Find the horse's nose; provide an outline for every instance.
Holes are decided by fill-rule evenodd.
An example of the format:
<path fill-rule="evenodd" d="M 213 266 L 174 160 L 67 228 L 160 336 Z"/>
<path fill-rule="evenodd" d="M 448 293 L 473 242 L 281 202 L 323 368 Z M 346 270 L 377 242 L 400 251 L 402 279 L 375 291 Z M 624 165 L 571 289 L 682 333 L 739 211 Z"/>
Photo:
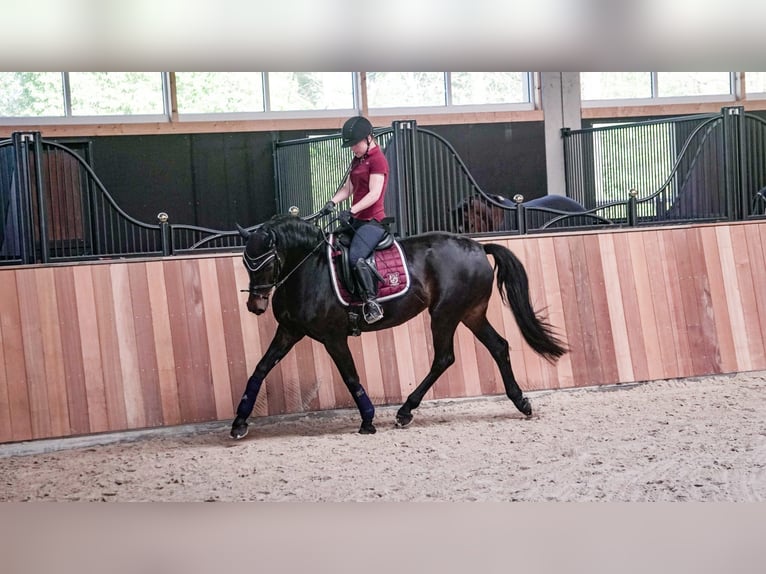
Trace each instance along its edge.
<path fill-rule="evenodd" d="M 257 315 L 263 314 L 267 310 L 268 306 L 268 297 L 250 296 L 247 302 L 247 307 L 249 311 Z"/>

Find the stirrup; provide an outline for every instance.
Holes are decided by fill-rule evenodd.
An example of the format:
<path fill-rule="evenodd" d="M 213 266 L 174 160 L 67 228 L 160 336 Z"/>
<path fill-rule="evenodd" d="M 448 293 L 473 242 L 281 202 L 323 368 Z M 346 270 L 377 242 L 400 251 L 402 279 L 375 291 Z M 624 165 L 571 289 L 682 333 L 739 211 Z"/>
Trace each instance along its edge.
<path fill-rule="evenodd" d="M 383 318 L 383 313 L 382 309 L 378 303 L 372 300 L 366 302 L 363 306 L 363 314 L 365 321 L 369 324 L 375 323 Z"/>

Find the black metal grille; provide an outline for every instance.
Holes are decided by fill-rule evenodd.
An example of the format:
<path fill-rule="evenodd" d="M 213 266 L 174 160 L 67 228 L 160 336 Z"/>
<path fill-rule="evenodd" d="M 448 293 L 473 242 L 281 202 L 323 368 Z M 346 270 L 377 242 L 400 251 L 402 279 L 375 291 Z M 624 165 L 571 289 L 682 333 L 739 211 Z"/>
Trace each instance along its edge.
<path fill-rule="evenodd" d="M 136 256 L 156 256 L 193 251 L 227 250 L 242 247 L 242 238 L 236 230 L 224 231 L 188 225 L 170 223 L 166 214 L 159 214 L 157 223 L 151 224 L 140 221 L 125 213 L 116 203 L 85 159 L 66 146 L 40 138 L 40 133 L 14 133 L 12 139 L 0 142 L 0 217 L 2 224 L 0 238 L 0 263 L 9 264 L 79 260 Z"/>
<path fill-rule="evenodd" d="M 757 192 L 766 185 L 766 123 L 758 117 L 746 114 L 742 107 L 730 107 L 716 114 L 706 114 L 577 130 L 563 130 L 565 157 L 567 195 L 579 201 L 590 210 L 618 224 L 638 225 L 735 219 L 763 215 L 763 208 L 759 213 Z"/>

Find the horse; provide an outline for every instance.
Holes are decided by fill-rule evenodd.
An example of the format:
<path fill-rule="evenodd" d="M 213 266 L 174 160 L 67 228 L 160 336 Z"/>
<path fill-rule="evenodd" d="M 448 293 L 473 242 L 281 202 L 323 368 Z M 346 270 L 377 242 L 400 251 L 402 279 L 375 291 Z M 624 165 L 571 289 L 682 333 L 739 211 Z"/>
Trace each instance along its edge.
<path fill-rule="evenodd" d="M 407 427 L 413 419 L 412 411 L 418 407 L 426 393 L 440 376 L 455 360 L 453 337 L 459 323 L 463 323 L 488 350 L 500 370 L 506 395 L 520 412 L 529 417 L 533 409 L 517 383 L 511 366 L 508 342 L 491 326 L 486 314 L 496 272 L 498 289 L 504 303 L 510 307 L 523 337 L 534 351 L 553 364 L 567 351 L 565 344 L 555 333 L 551 325 L 531 307 L 527 274 L 520 260 L 508 248 L 495 244 L 481 244 L 467 237 L 445 232 L 430 232 L 397 240 L 405 257 L 411 282 L 408 289 L 402 296 L 383 302 L 384 318 L 376 323 L 359 325 L 360 332 L 375 331 L 400 325 L 427 309 L 430 313 L 434 356 L 429 372 L 397 411 L 394 426 Z M 339 301 L 333 290 L 330 265 L 326 252 L 329 234 L 316 224 L 295 215 L 277 215 L 250 231 L 237 226 L 245 241 L 243 260 L 249 276 L 247 310 L 261 316 L 268 308 L 270 295 L 277 326 L 273 339 L 248 380 L 233 421 L 230 436 L 235 439 L 243 438 L 262 383 L 273 367 L 306 335 L 323 344 L 338 370 L 361 415 L 360 434 L 373 434 L 375 409 L 360 380 L 347 340 L 349 336 L 349 311 Z M 490 264 L 486 254 L 493 255 L 495 267 Z"/>
<path fill-rule="evenodd" d="M 516 216 L 515 211 L 517 204 L 507 197 L 492 194 L 485 196 L 477 194 L 462 200 L 453 211 L 455 219 L 456 229 L 459 233 L 485 233 L 510 230 L 512 226 L 509 219 Z M 570 213 L 582 213 L 586 211 L 585 207 L 575 200 L 565 196 L 550 194 L 541 197 L 532 199 L 522 203 L 523 207 L 534 208 L 541 208 L 541 211 L 535 213 L 532 223 L 537 227 L 554 218 Z M 593 215 L 594 220 L 599 218 Z"/>

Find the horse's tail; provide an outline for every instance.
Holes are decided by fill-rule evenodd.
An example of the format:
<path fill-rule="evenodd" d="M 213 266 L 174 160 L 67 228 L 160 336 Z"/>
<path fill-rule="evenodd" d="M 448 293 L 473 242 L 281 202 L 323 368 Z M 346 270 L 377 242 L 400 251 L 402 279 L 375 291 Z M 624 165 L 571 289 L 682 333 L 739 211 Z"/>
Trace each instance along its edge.
<path fill-rule="evenodd" d="M 497 286 L 502 300 L 510 306 L 523 337 L 532 349 L 552 363 L 568 351 L 566 344 L 554 334 L 552 326 L 535 312 L 530 301 L 528 278 L 526 271 L 521 262 L 508 248 L 495 244 L 483 244 L 484 251 L 495 258 L 495 269 L 497 273 Z"/>

